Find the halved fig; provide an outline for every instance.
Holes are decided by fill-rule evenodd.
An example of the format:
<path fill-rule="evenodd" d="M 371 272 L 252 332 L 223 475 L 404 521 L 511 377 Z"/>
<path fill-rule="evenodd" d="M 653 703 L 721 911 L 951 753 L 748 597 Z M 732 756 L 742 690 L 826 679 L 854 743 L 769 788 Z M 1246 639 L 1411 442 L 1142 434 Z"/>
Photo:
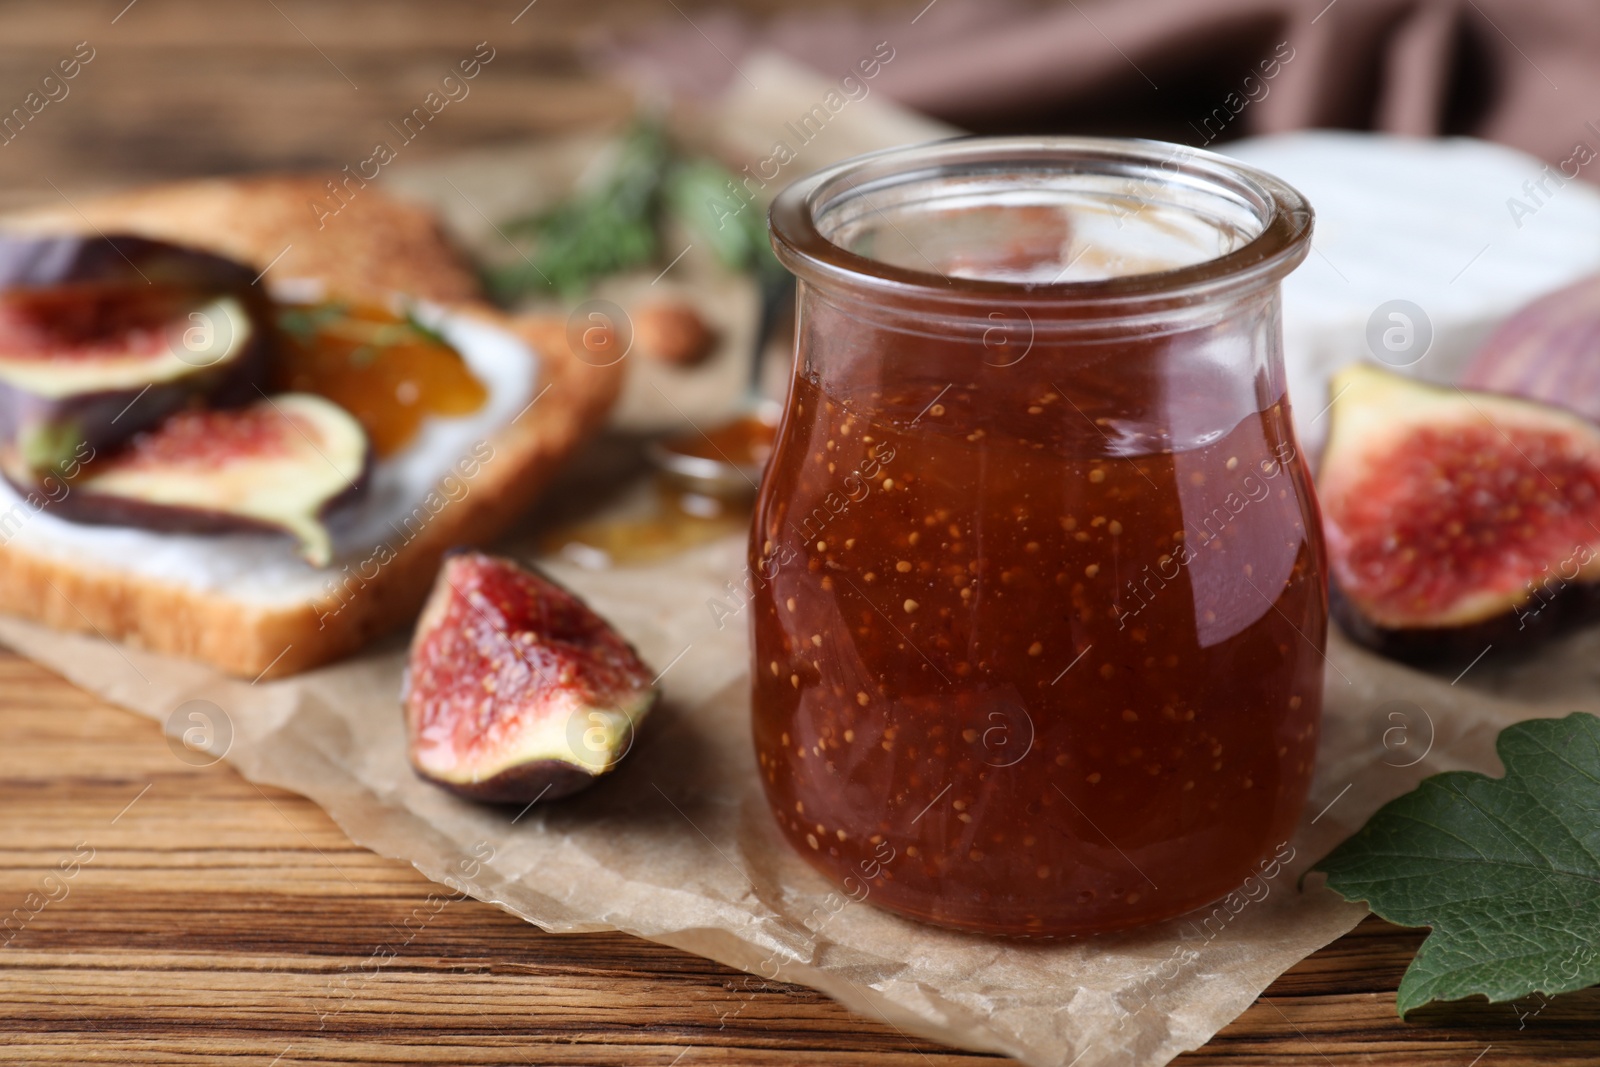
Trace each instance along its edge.
<path fill-rule="evenodd" d="M 416 629 L 402 691 L 410 758 L 417 775 L 460 795 L 488 802 L 519 803 L 556 799 L 581 790 L 612 769 L 629 750 L 635 730 L 658 696 L 649 670 L 628 643 L 574 594 L 512 561 L 473 551 L 447 557 Z"/>
<path fill-rule="evenodd" d="M 123 451 L 90 462 L 82 475 L 70 482 L 69 491 L 49 506 L 54 514 L 79 522 L 134 526 L 169 532 L 214 533 L 256 530 L 285 532 L 297 538 L 302 555 L 315 566 L 325 566 L 332 558 L 331 518 L 364 489 L 371 462 L 371 447 L 359 423 L 339 406 L 311 394 L 283 394 L 240 408 L 180 413 L 133 439 Z"/>
<path fill-rule="evenodd" d="M 85 452 L 110 449 L 201 397 L 214 406 L 247 402 L 266 381 L 269 353 L 264 297 L 251 289 L 248 268 L 206 253 L 136 237 L 38 237 L 0 236 L 0 468 L 14 484 L 29 488 Z"/>
<path fill-rule="evenodd" d="M 1356 365 L 1334 377 L 1332 427 L 1317 479 L 1330 560 L 1333 613 L 1353 638 L 1388 654 L 1411 660 L 1472 657 L 1491 645 L 1527 644 L 1559 632 L 1562 623 L 1593 614 L 1600 575 L 1600 427 L 1566 410 L 1523 399 L 1430 385 L 1367 365 Z"/>

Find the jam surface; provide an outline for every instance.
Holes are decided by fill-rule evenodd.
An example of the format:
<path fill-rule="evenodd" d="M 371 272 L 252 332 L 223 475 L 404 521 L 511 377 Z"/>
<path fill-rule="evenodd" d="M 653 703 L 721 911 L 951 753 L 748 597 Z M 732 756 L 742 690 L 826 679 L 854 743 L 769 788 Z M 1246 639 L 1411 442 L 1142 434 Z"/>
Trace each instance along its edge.
<path fill-rule="evenodd" d="M 826 375 L 804 357 L 759 503 L 752 538 L 755 738 L 760 772 L 774 813 L 798 853 L 849 890 L 865 879 L 873 902 L 928 921 L 986 932 L 1040 936 L 1088 933 L 1162 920 L 1223 896 L 1290 837 L 1309 785 L 1318 735 L 1326 603 L 1314 508 L 1283 405 L 1230 404 L 1205 382 L 1124 381 L 1127 351 L 1055 384 L 1042 362 L 1010 368 L 980 365 L 969 347 L 922 344 L 872 361 L 865 352 Z M 1116 417 L 1130 391 L 1159 400 L 1166 387 L 1165 434 L 1140 434 Z M 832 327 L 826 321 L 801 338 L 802 354 Z"/>
<path fill-rule="evenodd" d="M 374 305 L 327 303 L 285 305 L 277 318 L 283 340 L 275 382 L 277 390 L 316 393 L 343 407 L 363 425 L 379 458 L 392 455 L 411 441 L 428 416 L 457 417 L 477 411 L 487 400 L 487 390 L 444 339 L 414 319 Z"/>

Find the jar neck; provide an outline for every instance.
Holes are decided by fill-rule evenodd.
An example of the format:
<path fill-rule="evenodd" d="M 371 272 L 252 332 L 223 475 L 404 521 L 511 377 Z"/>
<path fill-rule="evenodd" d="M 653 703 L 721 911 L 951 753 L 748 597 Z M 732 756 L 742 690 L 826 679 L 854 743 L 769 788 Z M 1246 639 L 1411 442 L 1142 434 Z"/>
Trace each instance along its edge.
<path fill-rule="evenodd" d="M 1200 332 L 1255 314 L 1257 309 L 1278 299 L 1278 277 L 1258 279 L 1254 284 L 1232 286 L 1203 300 L 1176 300 L 1158 304 L 1146 303 L 1135 311 L 1111 315 L 1070 300 L 962 299 L 947 293 L 900 293 L 889 296 L 830 278 L 800 276 L 800 302 L 817 310 L 825 306 L 837 321 L 850 321 L 864 328 L 933 341 L 953 341 L 985 346 L 1022 340 L 1067 348 L 1140 338 L 1150 340 Z"/>
<path fill-rule="evenodd" d="M 1212 153 L 1158 142 L 1081 138 L 964 138 L 861 156 L 801 180 L 780 193 L 771 210 L 772 245 L 785 266 L 837 307 L 898 318 L 907 329 L 985 328 L 995 314 L 1061 335 L 1194 328 L 1223 308 L 1274 287 L 1308 252 L 1313 214 L 1302 196 L 1276 179 Z M 1038 222 L 1060 219 L 1062 268 L 1035 253 L 1021 274 L 984 268 L 985 241 L 1038 242 Z M 1110 264 L 1173 263 L 1165 269 L 1079 279 L 1072 274 L 1086 258 Z M 1166 260 L 1144 254 L 1159 245 Z M 1221 255 L 1201 256 L 1213 244 Z"/>

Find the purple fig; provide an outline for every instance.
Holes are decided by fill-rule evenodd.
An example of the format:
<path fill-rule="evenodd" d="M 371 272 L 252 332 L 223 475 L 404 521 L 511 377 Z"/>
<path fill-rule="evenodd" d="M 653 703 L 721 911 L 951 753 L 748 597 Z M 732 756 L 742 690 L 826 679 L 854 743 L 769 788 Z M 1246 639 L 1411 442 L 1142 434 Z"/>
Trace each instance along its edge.
<path fill-rule="evenodd" d="M 1462 385 L 1476 390 L 1512 394 L 1567 408 L 1593 420 L 1600 420 L 1600 286 L 1600 275 L 1590 276 L 1534 301 L 1504 321 L 1481 345 L 1463 374 Z"/>
<path fill-rule="evenodd" d="M 264 297 L 251 287 L 247 268 L 209 254 L 136 237 L 42 237 L 0 236 L 0 467 L 11 482 L 28 489 L 81 454 L 109 450 L 201 397 L 214 406 L 254 401 L 268 374 L 269 342 Z"/>
<path fill-rule="evenodd" d="M 555 799 L 578 791 L 613 769 L 628 751 L 636 728 L 655 703 L 657 693 L 650 671 L 629 644 L 574 594 L 512 561 L 468 551 L 447 558 L 416 628 L 402 694 L 411 763 L 419 776 L 460 795 L 482 801 L 523 803 Z"/>
<path fill-rule="evenodd" d="M 282 394 L 246 407 L 181 413 L 137 437 L 119 452 L 89 461 L 82 474 L 69 482 L 69 491 L 49 506 L 54 513 L 77 522 L 134 526 L 171 532 L 212 533 L 257 530 L 283 532 L 295 537 L 307 562 L 324 567 L 332 558 L 331 518 L 365 488 L 372 451 L 362 426 L 342 408 L 314 394 Z"/>
<path fill-rule="evenodd" d="M 1412 660 L 1472 658 L 1489 645 L 1524 645 L 1554 634 L 1568 622 L 1590 616 L 1600 601 L 1600 427 L 1564 409 L 1528 400 L 1430 385 L 1364 364 L 1335 376 L 1332 426 L 1317 480 L 1330 560 L 1333 613 L 1353 638 L 1391 655 Z"/>

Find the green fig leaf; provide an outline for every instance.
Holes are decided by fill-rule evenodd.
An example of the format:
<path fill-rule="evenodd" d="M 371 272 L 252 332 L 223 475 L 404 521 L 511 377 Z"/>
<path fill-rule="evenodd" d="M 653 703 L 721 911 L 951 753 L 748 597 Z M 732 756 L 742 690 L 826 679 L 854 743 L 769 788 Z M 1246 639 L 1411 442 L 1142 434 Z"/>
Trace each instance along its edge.
<path fill-rule="evenodd" d="M 1527 720 L 1504 729 L 1496 746 L 1507 773 L 1500 779 L 1473 772 L 1449 772 L 1426 778 L 1417 789 L 1386 804 L 1355 834 L 1312 868 L 1326 872 L 1328 886 L 1351 901 L 1365 900 L 1377 915 L 1402 926 L 1432 928 L 1399 985 L 1397 1008 L 1401 1016 L 1433 1000 L 1452 1000 L 1480 994 L 1492 1001 L 1508 1001 L 1536 992 L 1552 995 L 1600 983 L 1600 719 L 1582 712 L 1559 719 Z"/>

